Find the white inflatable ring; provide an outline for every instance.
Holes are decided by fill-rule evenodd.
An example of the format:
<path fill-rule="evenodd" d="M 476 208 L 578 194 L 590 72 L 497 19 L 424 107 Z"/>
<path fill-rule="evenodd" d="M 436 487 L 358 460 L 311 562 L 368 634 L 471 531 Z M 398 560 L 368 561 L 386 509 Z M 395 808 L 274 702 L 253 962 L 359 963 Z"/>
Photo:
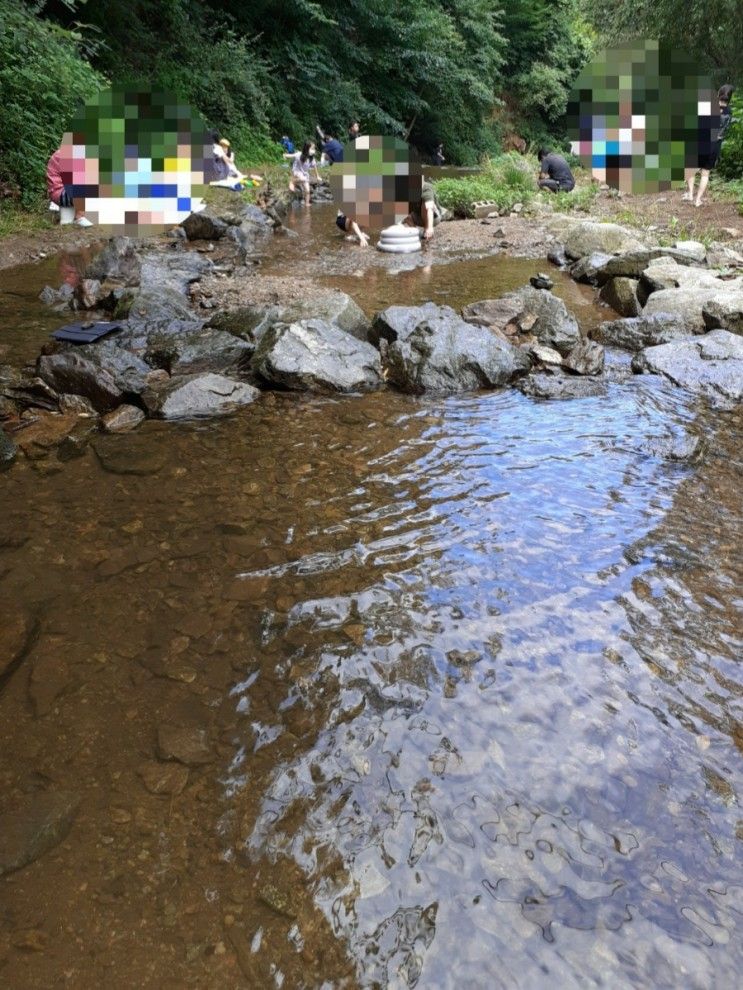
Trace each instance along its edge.
<path fill-rule="evenodd" d="M 377 249 L 386 253 L 413 253 L 421 250 L 421 245 L 419 239 L 414 243 L 384 243 L 380 241 L 377 245 Z"/>
<path fill-rule="evenodd" d="M 385 228 L 380 233 L 380 239 L 385 241 L 390 240 L 400 240 L 416 238 L 420 237 L 419 231 L 417 227 L 412 227 L 401 225 L 397 225 Z"/>

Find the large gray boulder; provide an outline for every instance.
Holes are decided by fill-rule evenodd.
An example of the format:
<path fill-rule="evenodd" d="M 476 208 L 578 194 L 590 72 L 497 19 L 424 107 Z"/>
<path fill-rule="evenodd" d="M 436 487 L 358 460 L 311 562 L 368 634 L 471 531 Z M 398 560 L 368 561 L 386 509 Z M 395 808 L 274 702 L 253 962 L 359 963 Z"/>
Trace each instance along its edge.
<path fill-rule="evenodd" d="M 635 372 L 660 374 L 681 388 L 703 395 L 716 405 L 730 408 L 743 398 L 743 337 L 718 328 L 704 335 L 648 348 L 636 355 L 631 364 Z"/>
<path fill-rule="evenodd" d="M 681 339 L 687 339 L 690 335 L 683 321 L 671 314 L 658 313 L 650 316 L 644 314 L 638 317 L 613 320 L 602 323 L 593 332 L 593 338 L 605 344 L 631 351 L 635 351 Z"/>
<path fill-rule="evenodd" d="M 536 337 L 541 344 L 553 348 L 565 356 L 579 341 L 581 336 L 577 321 L 561 299 L 548 291 L 534 289 L 530 286 L 526 286 L 507 295 L 503 298 L 518 300 L 523 306 L 523 312 L 520 318 L 522 327 Z"/>
<path fill-rule="evenodd" d="M 410 306 L 398 305 L 389 307 L 374 316 L 368 338 L 371 344 L 378 347 L 383 339 L 391 344 L 399 338 L 404 340 L 411 334 L 419 323 L 425 320 L 435 320 L 440 318 L 457 319 L 457 313 L 450 307 L 437 305 L 432 302 L 428 302 L 418 306 Z"/>
<path fill-rule="evenodd" d="M 600 276 L 614 256 L 599 251 L 595 251 L 578 259 L 571 264 L 569 269 L 571 277 L 576 281 L 580 283 L 595 285 L 599 284 Z"/>
<path fill-rule="evenodd" d="M 702 311 L 703 319 L 707 330 L 725 329 L 733 333 L 743 335 L 743 292 L 732 294 L 728 296 L 722 296 L 705 304 Z"/>
<path fill-rule="evenodd" d="M 313 290 L 310 297 L 285 303 L 248 305 L 216 314 L 209 322 L 210 327 L 228 332 L 240 337 L 255 348 L 267 329 L 277 324 L 294 323 L 309 319 L 318 319 L 332 324 L 360 340 L 367 341 L 370 330 L 370 323 L 362 310 L 350 296 L 343 292 L 331 289 Z"/>
<path fill-rule="evenodd" d="M 145 357 L 150 366 L 166 370 L 170 374 L 176 376 L 199 374 L 210 372 L 239 376 L 248 371 L 250 360 L 254 350 L 252 345 L 230 333 L 213 329 L 204 329 L 175 335 L 151 335 L 148 340 L 148 346 Z"/>
<path fill-rule="evenodd" d="M 77 351 L 70 350 L 50 355 L 42 355 L 37 362 L 37 371 L 40 377 L 57 391 L 87 397 L 98 412 L 107 412 L 113 410 L 122 403 L 124 396 L 123 390 L 112 373 L 102 367 L 96 362 L 86 358 Z"/>
<path fill-rule="evenodd" d="M 128 325 L 119 339 L 133 350 L 145 349 L 147 336 L 154 332 L 169 334 L 176 334 L 201 327 L 205 321 L 190 308 L 187 293 L 190 285 L 213 270 L 212 263 L 202 255 L 191 252 L 153 252 L 142 259 L 140 287 L 130 304 Z"/>
<path fill-rule="evenodd" d="M 247 383 L 235 380 L 222 375 L 208 373 L 206 374 L 175 378 L 159 393 L 159 417 L 170 420 L 175 419 L 208 417 L 230 413 L 239 407 L 249 404 L 259 397 L 260 391 Z"/>
<path fill-rule="evenodd" d="M 297 391 L 344 392 L 373 391 L 383 386 L 382 370 L 379 352 L 370 344 L 357 339 L 327 321 L 311 319 L 288 324 L 275 324 L 264 334 L 253 357 L 252 364 L 253 370 L 271 384 Z"/>
<path fill-rule="evenodd" d="M 648 299 L 643 310 L 643 315 L 653 315 L 659 313 L 669 313 L 678 319 L 690 333 L 704 333 L 707 328 L 704 316 L 705 311 L 713 303 L 727 304 L 731 307 L 743 305 L 743 279 L 732 282 L 725 282 L 718 279 L 713 279 L 706 283 L 700 283 L 695 286 L 684 287 L 673 289 L 666 289 L 652 293 Z"/>
<path fill-rule="evenodd" d="M 531 362 L 527 354 L 504 340 L 488 329 L 468 323 L 460 318 L 447 307 L 440 307 L 438 313 L 419 320 L 410 332 L 387 345 L 385 361 L 388 380 L 403 391 L 418 394 L 429 391 L 452 392 L 501 386 L 530 370 Z"/>
<path fill-rule="evenodd" d="M 638 316 L 642 308 L 638 299 L 638 292 L 639 280 L 624 276 L 616 276 L 609 279 L 602 288 L 600 292 L 600 299 L 606 303 L 617 313 L 625 317 L 634 317 Z"/>
<path fill-rule="evenodd" d="M 108 280 L 117 281 L 129 286 L 138 284 L 141 273 L 141 261 L 136 250 L 136 242 L 128 237 L 120 236 L 111 239 L 100 252 L 89 262 L 84 273 L 86 279 L 95 279 L 101 282 Z"/>
<path fill-rule="evenodd" d="M 565 252 L 568 257 L 575 259 L 581 258 L 594 252 L 601 252 L 605 254 L 620 254 L 641 249 L 644 245 L 635 232 L 614 223 L 602 223 L 590 221 L 579 221 L 569 228 L 563 239 Z"/>

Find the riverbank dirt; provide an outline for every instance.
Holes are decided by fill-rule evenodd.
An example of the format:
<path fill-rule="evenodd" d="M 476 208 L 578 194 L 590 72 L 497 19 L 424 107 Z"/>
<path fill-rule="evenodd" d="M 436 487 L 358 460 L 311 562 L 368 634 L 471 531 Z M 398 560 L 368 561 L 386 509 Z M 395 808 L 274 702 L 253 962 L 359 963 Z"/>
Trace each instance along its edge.
<path fill-rule="evenodd" d="M 657 235 L 682 235 L 695 238 L 710 236 L 720 240 L 743 236 L 743 220 L 736 202 L 728 200 L 710 200 L 699 209 L 682 200 L 682 190 L 672 190 L 665 193 L 617 196 L 610 192 L 601 192 L 593 201 L 588 212 L 576 212 L 577 217 L 591 217 L 654 229 Z M 540 239 L 543 230 L 542 217 L 530 215 L 522 217 L 500 217 L 484 221 L 476 220 L 454 222 L 441 225 L 430 248 L 432 253 L 492 252 L 494 238 L 507 241 L 507 252 L 524 256 L 543 257 L 544 246 Z M 83 230 L 71 226 L 54 226 L 32 233 L 12 234 L 0 240 L 0 270 L 35 261 L 64 250 L 70 251 L 82 249 L 110 236 L 111 232 L 99 227 Z M 354 258 L 375 257 L 375 264 L 384 264 L 377 252 L 358 250 L 350 254 Z M 145 235 L 145 240 L 158 240 L 162 234 Z"/>

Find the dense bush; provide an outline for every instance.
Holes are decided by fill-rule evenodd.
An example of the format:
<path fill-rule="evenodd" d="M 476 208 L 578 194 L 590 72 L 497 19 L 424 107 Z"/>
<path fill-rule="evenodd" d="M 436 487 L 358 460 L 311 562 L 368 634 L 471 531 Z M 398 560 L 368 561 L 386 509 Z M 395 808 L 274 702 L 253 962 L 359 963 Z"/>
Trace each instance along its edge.
<path fill-rule="evenodd" d="M 539 166 L 534 156 L 523 156 L 513 153 L 484 161 L 481 174 L 453 179 L 441 179 L 436 184 L 436 191 L 441 204 L 460 216 L 472 216 L 471 203 L 478 201 L 492 201 L 498 211 L 510 209 L 517 202 L 528 203 L 537 191 L 536 178 Z"/>
<path fill-rule="evenodd" d="M 37 198 L 44 184 L 45 167 L 50 155 L 59 145 L 63 132 L 78 106 L 106 83 L 103 77 L 91 67 L 81 53 L 79 36 L 52 23 L 29 16 L 28 10 L 16 0 L 0 0 L 0 176 L 17 182 L 27 203 Z"/>
<path fill-rule="evenodd" d="M 743 95 L 736 93 L 733 98 L 732 104 L 733 120 L 723 143 L 718 169 L 719 174 L 724 178 L 732 180 L 743 180 Z"/>

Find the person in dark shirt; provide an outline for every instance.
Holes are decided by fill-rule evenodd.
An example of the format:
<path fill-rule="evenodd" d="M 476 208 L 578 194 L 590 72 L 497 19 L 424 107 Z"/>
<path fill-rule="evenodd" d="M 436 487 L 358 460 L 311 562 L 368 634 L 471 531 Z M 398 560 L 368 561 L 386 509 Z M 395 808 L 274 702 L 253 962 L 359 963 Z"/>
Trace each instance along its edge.
<path fill-rule="evenodd" d="M 732 122 L 732 114 L 730 104 L 734 90 L 731 85 L 727 84 L 721 87 L 718 92 L 718 98 L 720 109 L 719 125 L 715 140 L 709 141 L 711 118 L 704 118 L 700 117 L 699 152 L 696 168 L 687 169 L 686 174 L 687 190 L 682 198 L 694 203 L 694 207 L 700 207 L 708 185 L 711 170 L 716 167 L 720 154 L 723 141 Z M 695 199 L 694 190 L 697 171 L 701 175 Z"/>
<path fill-rule="evenodd" d="M 540 170 L 538 182 L 539 187 L 548 189 L 553 192 L 566 191 L 572 191 L 575 185 L 574 177 L 566 160 L 561 156 L 542 147 L 538 153 L 538 159 L 540 163 Z"/>
<path fill-rule="evenodd" d="M 357 138 L 360 136 L 360 127 L 358 121 L 354 120 L 349 124 L 348 131 L 348 138 L 349 142 L 353 142 Z"/>
<path fill-rule="evenodd" d="M 336 226 L 344 233 L 354 235 L 358 240 L 359 244 L 363 247 L 367 247 L 369 243 L 369 236 L 361 230 L 356 220 L 347 216 L 340 211 L 338 211 L 336 219 Z"/>
<path fill-rule="evenodd" d="M 440 167 L 444 165 L 446 160 L 443 151 L 443 143 L 439 143 L 436 147 L 433 154 L 433 164 Z"/>
<path fill-rule="evenodd" d="M 344 146 L 328 132 L 323 132 L 318 124 L 316 131 L 321 139 L 321 152 L 326 155 L 331 165 L 335 163 L 342 163 L 344 159 Z"/>

